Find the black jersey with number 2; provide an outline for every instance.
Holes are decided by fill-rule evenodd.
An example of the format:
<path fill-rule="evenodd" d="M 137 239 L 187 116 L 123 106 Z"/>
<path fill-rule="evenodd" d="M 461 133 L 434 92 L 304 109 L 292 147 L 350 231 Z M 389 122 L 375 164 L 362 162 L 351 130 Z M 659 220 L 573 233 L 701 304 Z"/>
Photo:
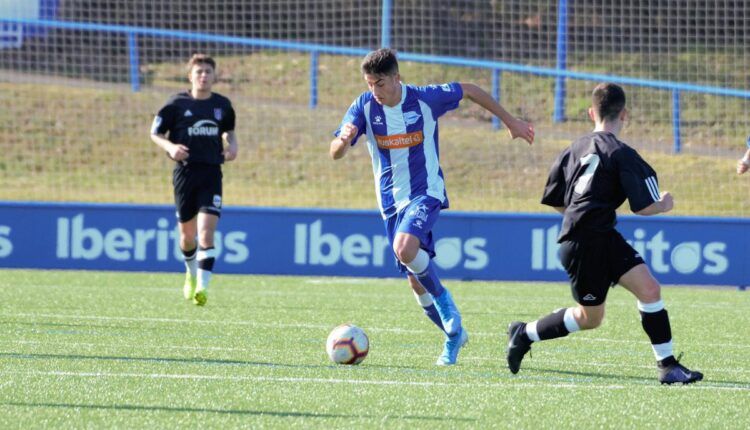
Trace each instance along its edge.
<path fill-rule="evenodd" d="M 194 99 L 188 91 L 173 96 L 159 112 L 155 118 L 152 128 L 152 134 L 165 134 L 169 132 L 168 138 L 171 142 L 187 146 L 189 150 L 188 163 L 197 163 L 215 165 L 222 164 L 224 160 L 222 135 L 226 132 L 233 131 L 235 127 L 235 113 L 229 99 L 214 92 L 208 99 Z"/>
<path fill-rule="evenodd" d="M 616 210 L 627 198 L 632 212 L 638 212 L 660 199 L 656 172 L 639 155 L 635 150 L 617 139 L 611 132 L 593 132 L 578 139 L 560 154 L 551 168 L 542 200 L 543 204 L 555 207 L 564 207 L 563 222 L 558 241 L 580 238 L 594 233 L 607 231 L 613 229 L 616 223 Z"/>

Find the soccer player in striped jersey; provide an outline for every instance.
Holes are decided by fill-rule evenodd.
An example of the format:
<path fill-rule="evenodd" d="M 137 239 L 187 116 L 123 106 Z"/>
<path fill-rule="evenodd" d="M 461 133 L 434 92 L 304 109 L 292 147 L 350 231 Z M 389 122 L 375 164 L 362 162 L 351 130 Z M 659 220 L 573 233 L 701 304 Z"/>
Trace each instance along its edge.
<path fill-rule="evenodd" d="M 463 98 L 468 98 L 501 119 L 513 138 L 519 137 L 531 144 L 534 138 L 534 131 L 531 125 L 512 116 L 483 90 L 474 84 L 457 82 L 420 87 L 403 84 L 400 79 L 396 52 L 390 49 L 380 49 L 367 54 L 360 67 L 369 90 L 361 94 L 349 107 L 330 145 L 330 155 L 334 160 L 342 158 L 361 135 L 366 135 L 368 149 L 371 155 L 377 199 L 390 243 L 400 271 L 406 274 L 410 285 L 425 313 L 446 335 L 443 350 L 437 361 L 437 365 L 452 365 L 456 363 L 459 350 L 468 341 L 468 335 L 462 324 L 461 316 L 450 293 L 442 284 L 435 272 L 432 259 L 435 255 L 432 230 L 441 210 L 449 207 L 443 173 L 439 165 L 438 118 L 450 110 L 456 109 Z"/>
<path fill-rule="evenodd" d="M 560 309 L 531 323 L 511 322 L 508 329 L 507 363 L 512 373 L 517 373 L 525 353 L 529 351 L 532 343 L 566 336 L 571 332 L 597 328 L 604 318 L 606 296 L 610 287 L 619 284 L 636 296 L 642 325 L 652 344 L 661 383 L 690 383 L 701 380 L 703 376 L 700 372 L 688 370 L 674 357 L 670 321 L 661 296 L 661 288 L 638 253 L 629 245 L 615 228 L 617 208 L 627 199 L 633 213 L 646 216 L 669 212 L 673 207 L 673 198 L 669 192 L 659 192 L 656 172 L 630 147 L 617 138 L 627 116 L 625 92 L 617 84 L 603 83 L 594 88 L 589 116 L 595 124 L 594 131 L 579 138 L 560 154 L 551 168 L 542 201 L 563 214 L 562 227 L 559 237 L 561 261 L 570 278 L 572 294 L 578 306 Z"/>

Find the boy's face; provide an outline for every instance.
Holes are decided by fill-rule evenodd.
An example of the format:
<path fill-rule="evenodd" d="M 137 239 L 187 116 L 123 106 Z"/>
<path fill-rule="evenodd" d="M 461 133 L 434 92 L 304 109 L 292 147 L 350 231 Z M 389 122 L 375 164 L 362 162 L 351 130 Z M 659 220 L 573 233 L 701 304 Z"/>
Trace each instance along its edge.
<path fill-rule="evenodd" d="M 369 89 L 378 104 L 392 106 L 397 105 L 400 101 L 401 96 L 400 91 L 401 84 L 400 81 L 400 75 L 397 73 L 392 75 L 382 75 L 364 74 L 364 78 L 367 83 Z"/>
<path fill-rule="evenodd" d="M 204 63 L 199 63 L 192 66 L 189 75 L 189 81 L 191 82 L 193 89 L 200 91 L 210 91 L 212 86 L 215 81 L 215 71 L 211 65 Z"/>

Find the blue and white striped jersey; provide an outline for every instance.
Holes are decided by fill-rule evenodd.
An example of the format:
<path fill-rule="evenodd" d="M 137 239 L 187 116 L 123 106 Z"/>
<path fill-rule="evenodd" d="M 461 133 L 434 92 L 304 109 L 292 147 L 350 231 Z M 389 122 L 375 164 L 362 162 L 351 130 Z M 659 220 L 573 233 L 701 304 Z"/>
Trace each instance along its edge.
<path fill-rule="evenodd" d="M 358 133 L 352 141 L 353 146 L 361 135 L 366 134 L 373 170 L 377 200 L 384 219 L 397 213 L 408 205 L 415 197 L 427 195 L 440 200 L 443 208 L 448 208 L 448 203 L 443 174 L 439 163 L 438 118 L 447 112 L 456 108 L 463 97 L 462 88 L 458 82 L 420 87 L 402 84 L 402 99 L 396 107 L 390 107 L 377 103 L 369 91 L 362 94 L 352 103 L 334 135 L 338 136 L 344 124 L 351 123 L 358 127 Z"/>

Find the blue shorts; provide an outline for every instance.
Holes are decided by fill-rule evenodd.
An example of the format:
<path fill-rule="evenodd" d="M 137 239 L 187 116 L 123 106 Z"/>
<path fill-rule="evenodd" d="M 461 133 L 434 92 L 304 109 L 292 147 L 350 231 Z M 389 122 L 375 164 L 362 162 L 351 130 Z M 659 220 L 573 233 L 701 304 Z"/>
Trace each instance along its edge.
<path fill-rule="evenodd" d="M 426 251 L 431 258 L 435 256 L 432 229 L 435 223 L 438 219 L 442 204 L 439 200 L 429 196 L 420 196 L 411 201 L 409 205 L 394 215 L 384 220 L 385 228 L 392 252 L 394 240 L 397 233 L 407 233 L 416 236 L 420 241 L 420 248 Z M 407 268 L 396 257 L 394 252 L 394 257 L 398 268 L 401 273 L 407 273 Z"/>

